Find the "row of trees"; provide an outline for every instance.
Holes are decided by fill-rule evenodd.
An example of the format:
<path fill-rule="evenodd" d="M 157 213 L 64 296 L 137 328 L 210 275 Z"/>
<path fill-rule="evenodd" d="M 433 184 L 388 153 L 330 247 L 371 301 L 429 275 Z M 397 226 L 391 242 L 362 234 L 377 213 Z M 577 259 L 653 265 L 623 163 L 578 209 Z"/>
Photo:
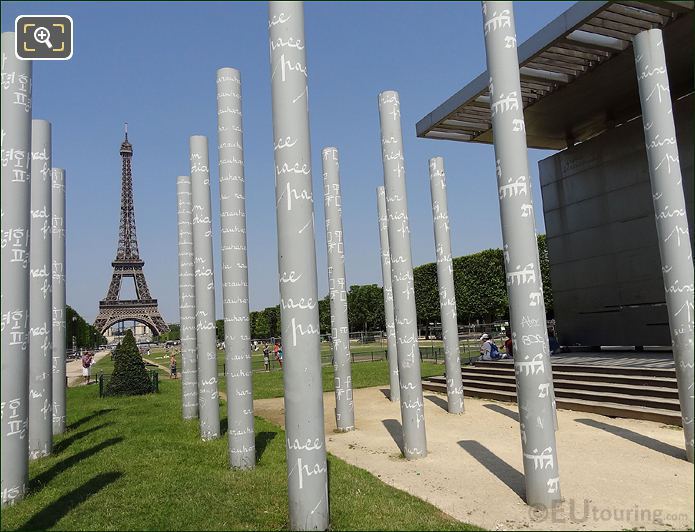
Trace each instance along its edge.
<path fill-rule="evenodd" d="M 503 250 L 499 249 L 490 249 L 453 259 L 454 277 L 458 319 L 460 324 L 479 323 L 490 323 L 508 318 L 508 303 Z M 348 293 L 348 312 L 350 332 L 385 330 L 385 318 L 382 288 L 375 284 L 350 286 Z M 414 268 L 414 280 L 418 325 L 422 327 L 441 321 L 436 263 L 428 263 Z M 281 334 L 279 305 L 250 313 L 251 338 L 279 338 Z M 553 298 L 550 277 L 550 270 L 545 235 L 538 235 L 538 244 L 546 310 L 549 319 L 553 317 Z M 322 334 L 329 334 L 331 328 L 329 296 L 319 301 L 320 330 Z M 159 341 L 180 340 L 179 324 L 169 324 L 170 332 L 155 338 Z M 216 325 L 218 342 L 224 341 L 223 320 L 217 320 Z"/>
<path fill-rule="evenodd" d="M 489 249 L 477 253 L 453 259 L 455 291 L 459 323 L 489 323 L 508 318 L 508 300 L 503 251 L 499 249 Z M 351 286 L 348 292 L 348 317 L 350 332 L 385 330 L 385 319 L 382 288 L 375 284 Z M 414 268 L 414 282 L 418 324 L 422 326 L 441 321 L 436 263 L 428 263 Z M 253 338 L 280 337 L 280 313 L 279 305 L 250 313 L 251 334 Z M 549 319 L 553 314 L 553 302 L 548 255 L 545 235 L 538 235 L 538 243 L 546 309 Z M 330 334 L 330 307 L 328 295 L 319 302 L 320 329 L 322 334 Z M 222 320 L 218 320 L 218 339 L 223 340 Z"/>
<path fill-rule="evenodd" d="M 103 344 L 107 343 L 105 338 L 101 334 L 93 325 L 89 323 L 76 311 L 68 305 L 66 305 L 66 345 L 70 348 L 78 349 L 83 348 L 91 349 Z"/>

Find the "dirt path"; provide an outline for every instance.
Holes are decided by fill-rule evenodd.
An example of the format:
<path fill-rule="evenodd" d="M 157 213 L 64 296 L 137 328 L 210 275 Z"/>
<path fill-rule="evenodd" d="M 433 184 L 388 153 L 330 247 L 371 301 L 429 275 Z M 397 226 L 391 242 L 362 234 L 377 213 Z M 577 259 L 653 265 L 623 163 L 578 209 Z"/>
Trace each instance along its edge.
<path fill-rule="evenodd" d="M 618 530 L 642 527 L 649 530 L 693 528 L 693 467 L 684 458 L 682 430 L 650 422 L 610 418 L 582 412 L 558 411 L 558 458 L 564 504 L 553 514 L 532 513 L 523 500 L 524 484 L 516 405 L 466 397 L 466 414 L 454 417 L 445 411 L 446 397 L 425 391 L 425 413 L 429 454 L 426 458 L 412 462 L 402 459 L 400 451 L 401 431 L 399 405 L 387 400 L 381 387 L 354 390 L 357 430 L 349 433 L 334 433 L 334 393 L 324 393 L 327 450 L 345 461 L 367 470 L 388 484 L 428 501 L 455 518 L 492 530 Z M 283 398 L 254 401 L 255 413 L 280 425 L 284 425 Z"/>

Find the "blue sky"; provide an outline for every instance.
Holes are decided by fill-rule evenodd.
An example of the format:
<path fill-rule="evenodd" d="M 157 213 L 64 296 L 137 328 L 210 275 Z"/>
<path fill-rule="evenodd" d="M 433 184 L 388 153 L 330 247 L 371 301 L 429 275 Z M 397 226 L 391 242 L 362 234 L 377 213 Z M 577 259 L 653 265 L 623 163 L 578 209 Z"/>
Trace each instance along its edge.
<path fill-rule="evenodd" d="M 250 291 L 251 309 L 256 310 L 278 303 L 277 261 L 267 11 L 266 2 L 2 2 L 2 31 L 11 31 L 18 14 L 70 14 L 74 21 L 74 55 L 70 61 L 37 62 L 34 66 L 34 117 L 52 121 L 54 166 L 67 168 L 67 301 L 89 320 L 96 316 L 99 300 L 105 296 L 116 250 L 120 202 L 120 145 L 126 120 L 134 148 L 133 169 L 138 240 L 149 285 L 167 322 L 178 322 L 176 176 L 188 174 L 188 136 L 198 134 L 210 137 L 213 213 L 218 214 L 215 71 L 222 66 L 239 68 L 242 78 Z M 431 156 L 444 156 L 447 173 L 453 254 L 457 256 L 500 245 L 501 238 L 492 146 L 416 138 L 414 123 L 485 69 L 482 17 L 479 2 L 306 2 L 305 25 L 307 46 L 319 288 L 321 297 L 327 293 L 326 249 L 323 219 L 320 152 L 323 146 L 336 146 L 340 150 L 347 284 L 381 283 L 375 188 L 383 182 L 379 137 L 377 94 L 384 89 L 400 91 L 414 265 L 435 260 L 427 161 Z M 515 2 L 516 30 L 520 43 L 571 6 L 572 2 Z M 529 151 L 538 231 L 544 232 L 537 162 L 552 152 Z M 221 295 L 218 221 L 214 237 L 218 287 L 218 314 L 221 318 Z"/>

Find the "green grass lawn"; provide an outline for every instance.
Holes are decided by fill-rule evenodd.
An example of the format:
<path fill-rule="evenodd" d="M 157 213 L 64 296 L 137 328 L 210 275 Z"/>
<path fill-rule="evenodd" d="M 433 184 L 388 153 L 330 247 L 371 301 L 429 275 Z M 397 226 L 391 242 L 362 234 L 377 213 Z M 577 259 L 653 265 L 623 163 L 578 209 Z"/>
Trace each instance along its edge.
<path fill-rule="evenodd" d="M 353 369 L 364 363 L 369 363 L 386 360 L 386 349 L 384 341 L 365 344 L 351 344 L 351 351 L 354 360 Z M 443 373 L 443 345 L 441 341 L 433 341 L 427 340 L 420 343 L 420 348 L 422 355 L 425 360 L 424 364 L 435 361 L 433 352 L 436 352 L 436 364 L 440 365 L 439 374 Z M 169 356 L 172 351 L 156 347 L 151 349 L 148 359 L 158 364 L 169 367 Z M 462 341 L 460 347 L 460 356 L 462 364 L 469 364 L 470 358 L 479 355 L 477 342 L 475 346 L 466 344 Z M 332 365 L 331 347 L 329 343 L 321 342 L 321 358 L 325 376 L 327 372 L 326 368 Z M 257 351 L 252 351 L 252 369 L 256 372 L 264 371 L 262 347 Z M 113 365 L 109 357 L 103 359 L 92 368 L 94 376 L 100 370 L 107 374 L 112 373 Z M 218 350 L 217 356 L 219 373 L 222 375 L 225 355 L 223 350 Z M 179 349 L 173 350 L 177 360 L 177 367 L 180 375 L 182 367 L 181 355 Z M 271 353 L 271 371 L 280 371 L 280 367 Z M 364 370 L 369 374 L 372 370 Z M 367 384 L 364 386 L 371 386 L 376 384 Z M 168 371 L 163 373 L 168 375 Z"/>
<path fill-rule="evenodd" d="M 87 530 L 282 530 L 288 527 L 284 431 L 261 418 L 256 418 L 256 442 L 259 459 L 257 469 L 244 472 L 227 469 L 227 443 L 225 437 L 209 442 L 199 441 L 197 422 L 180 420 L 180 382 L 162 380 L 159 394 L 136 397 L 99 399 L 95 385 L 68 389 L 68 432 L 56 439 L 53 455 L 30 463 L 29 496 L 16 506 L 2 510 L 2 530 L 26 529 Z M 365 471 L 329 455 L 329 472 L 332 530 L 456 530 L 472 528 L 447 516 L 431 505 L 385 484 Z M 386 363 L 374 362 L 354 365 L 355 387 L 387 383 Z M 278 393 L 274 380 L 282 375 L 278 373 L 260 374 L 255 382 L 257 396 L 268 397 Z M 330 389 L 332 379 L 325 379 L 324 387 Z M 225 407 L 223 403 L 221 413 L 225 425 Z"/>

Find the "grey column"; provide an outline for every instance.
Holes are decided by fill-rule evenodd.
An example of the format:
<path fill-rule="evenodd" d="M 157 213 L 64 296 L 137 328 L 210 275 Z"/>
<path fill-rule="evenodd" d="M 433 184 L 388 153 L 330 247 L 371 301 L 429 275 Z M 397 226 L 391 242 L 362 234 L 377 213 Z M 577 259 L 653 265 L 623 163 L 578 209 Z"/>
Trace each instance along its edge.
<path fill-rule="evenodd" d="M 692 254 L 680 164 L 665 55 L 661 30 L 653 29 L 637 34 L 633 40 L 647 154 L 664 283 L 683 423 L 687 459 L 693 463 L 694 431 L 694 386 L 693 319 L 694 313 L 693 290 L 694 284 Z"/>
<path fill-rule="evenodd" d="M 279 272 L 281 323 L 284 357 L 284 394 L 290 528 L 298 530 L 326 530 L 329 525 L 328 492 L 320 348 L 317 277 L 313 211 L 312 178 L 308 112 L 307 74 L 303 6 L 303 2 L 273 1 L 269 4 L 269 40 L 271 71 Z"/>
<path fill-rule="evenodd" d="M 30 321 L 29 344 L 30 350 L 29 373 L 29 457 L 33 459 L 48 455 L 52 450 L 52 229 L 51 123 L 44 120 L 32 120 L 32 129 L 30 263 Z"/>
<path fill-rule="evenodd" d="M 183 419 L 193 419 L 198 417 L 198 386 L 197 377 L 195 288 L 192 219 L 191 180 L 189 176 L 178 176 L 177 181 L 177 196 L 179 280 L 180 338 L 182 364 L 181 375 L 182 397 L 182 413 Z"/>
<path fill-rule="evenodd" d="M 331 328 L 336 404 L 335 410 L 337 429 L 342 432 L 354 430 L 354 412 L 351 370 L 351 362 L 345 269 L 341 198 L 338 149 L 334 147 L 326 147 L 322 151 L 324 194 L 324 207 L 326 223 L 329 292 L 331 315 Z"/>
<path fill-rule="evenodd" d="M 531 505 L 549 506 L 560 500 L 559 474 L 557 460 L 552 399 L 553 395 L 546 322 L 537 244 L 532 204 L 518 61 L 512 1 L 484 2 L 482 4 L 488 70 L 490 77 L 491 109 L 502 232 L 505 255 L 505 263 L 515 364 L 527 503 Z"/>
<path fill-rule="evenodd" d="M 65 212 L 66 196 L 65 169 L 52 168 L 52 297 L 53 315 L 52 338 L 52 396 L 53 418 L 53 435 L 63 434 L 66 429 L 66 284 L 66 227 Z"/>
<path fill-rule="evenodd" d="M 390 392 L 389 397 L 392 402 L 400 401 L 400 391 L 394 313 L 393 292 L 392 288 L 390 254 L 388 235 L 388 220 L 386 208 L 385 189 L 381 185 L 377 190 L 377 206 L 380 235 L 381 261 L 385 315 L 385 322 L 387 338 L 387 354 L 390 378 Z"/>
<path fill-rule="evenodd" d="M 253 410 L 251 341 L 249 310 L 246 222 L 245 189 L 240 72 L 232 68 L 222 68 L 217 71 L 217 104 L 221 235 L 226 376 L 229 453 L 230 467 L 247 469 L 255 467 L 255 439 Z"/>
<path fill-rule="evenodd" d="M 0 423 L 0 439 L 2 506 L 10 505 L 22 499 L 26 492 L 28 476 L 28 455 L 29 347 L 28 341 L 29 323 L 29 260 L 30 194 L 32 62 L 18 60 L 14 53 L 14 33 L 5 31 L 2 35 L 1 151 L 2 155 L 0 195 L 2 236 L 0 271 L 2 289 L 1 308 L 2 321 L 0 349 L 2 419 Z"/>
<path fill-rule="evenodd" d="M 216 439 L 220 434 L 219 397 L 218 391 L 214 276 L 212 241 L 211 202 L 208 151 L 208 144 L 206 136 L 191 136 L 190 141 L 190 164 L 192 191 L 192 223 L 194 250 L 194 270 L 196 309 L 196 330 L 198 385 L 199 413 L 201 439 L 206 440 Z"/>
<path fill-rule="evenodd" d="M 392 284 L 400 386 L 400 401 L 403 437 L 403 454 L 408 459 L 424 458 L 427 453 L 419 348 L 410 240 L 403 149 L 401 127 L 399 94 L 394 91 L 384 91 L 378 97 L 381 131 L 381 143 L 388 223 L 388 239 L 390 251 Z"/>
<path fill-rule="evenodd" d="M 460 358 L 458 328 L 450 234 L 444 165 L 443 157 L 434 157 L 429 160 L 429 169 L 435 241 L 438 285 L 445 357 L 448 407 L 449 414 L 461 414 L 464 410 L 464 398 Z"/>

